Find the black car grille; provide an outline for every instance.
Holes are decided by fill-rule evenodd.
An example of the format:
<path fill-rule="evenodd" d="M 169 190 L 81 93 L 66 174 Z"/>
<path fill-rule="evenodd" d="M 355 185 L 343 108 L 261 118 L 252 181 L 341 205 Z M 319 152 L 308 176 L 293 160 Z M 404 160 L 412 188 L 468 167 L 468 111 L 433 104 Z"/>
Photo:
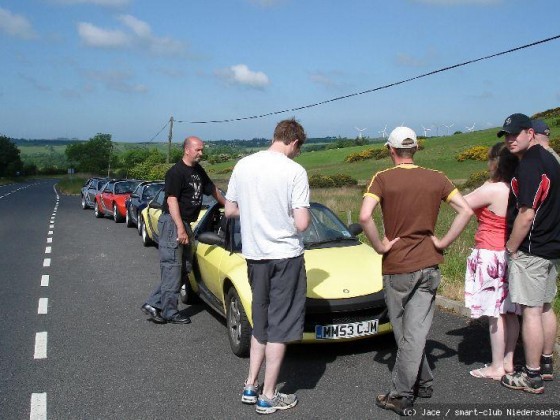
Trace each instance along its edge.
<path fill-rule="evenodd" d="M 342 313 L 320 314 L 306 314 L 304 325 L 304 332 L 315 332 L 315 325 L 321 325 L 344 324 L 379 319 L 379 324 L 389 322 L 387 310 L 386 308 L 373 308 L 369 309 Z"/>
<path fill-rule="evenodd" d="M 380 324 L 389 322 L 383 291 L 369 295 L 347 299 L 328 300 L 316 299 L 307 299 L 306 306 L 306 311 L 304 327 L 304 332 L 315 332 L 315 325 L 322 325 L 343 324 L 378 319 Z"/>

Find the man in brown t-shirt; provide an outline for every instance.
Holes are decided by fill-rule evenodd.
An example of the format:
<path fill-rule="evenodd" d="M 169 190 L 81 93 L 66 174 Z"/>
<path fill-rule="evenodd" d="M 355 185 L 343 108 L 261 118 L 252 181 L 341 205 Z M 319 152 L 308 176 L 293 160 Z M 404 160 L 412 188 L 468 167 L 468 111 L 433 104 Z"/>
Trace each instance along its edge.
<path fill-rule="evenodd" d="M 374 249 L 383 256 L 382 272 L 387 305 L 398 349 L 392 377 L 392 385 L 389 393 L 376 396 L 376 405 L 403 415 L 410 414 L 415 397 L 431 398 L 433 377 L 424 353 L 426 340 L 433 318 L 435 295 L 440 282 L 439 263 L 443 262 L 443 251 L 455 240 L 465 227 L 473 213 L 459 192 L 443 173 L 414 165 L 413 156 L 417 149 L 417 138 L 414 131 L 406 127 L 397 127 L 390 134 L 387 144 L 394 167 L 377 173 L 373 177 L 365 193 L 360 213 L 360 222 Z M 449 203 L 457 214 L 446 235 L 439 240 L 433 233 L 442 200 Z M 383 214 L 384 238 L 380 237 L 371 215 L 379 202 Z"/>

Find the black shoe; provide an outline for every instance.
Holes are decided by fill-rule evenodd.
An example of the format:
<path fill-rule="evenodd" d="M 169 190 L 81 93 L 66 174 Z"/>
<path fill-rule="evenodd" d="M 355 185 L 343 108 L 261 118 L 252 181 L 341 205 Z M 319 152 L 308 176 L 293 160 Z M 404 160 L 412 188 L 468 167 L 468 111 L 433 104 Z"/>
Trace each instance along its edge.
<path fill-rule="evenodd" d="M 188 316 L 178 313 L 173 316 L 172 317 L 165 320 L 166 322 L 174 324 L 190 324 L 191 320 Z"/>
<path fill-rule="evenodd" d="M 166 320 L 165 319 L 161 317 L 160 310 L 146 303 L 140 309 L 155 323 L 161 324 L 165 324 Z"/>
<path fill-rule="evenodd" d="M 392 397 L 388 394 L 381 394 L 376 397 L 375 404 L 379 407 L 388 410 L 390 410 L 402 416 L 409 416 L 415 414 L 412 401 L 410 399 L 403 397 Z"/>
<path fill-rule="evenodd" d="M 432 386 L 422 387 L 419 386 L 414 389 L 414 396 L 420 398 L 431 398 L 433 394 L 433 388 Z"/>

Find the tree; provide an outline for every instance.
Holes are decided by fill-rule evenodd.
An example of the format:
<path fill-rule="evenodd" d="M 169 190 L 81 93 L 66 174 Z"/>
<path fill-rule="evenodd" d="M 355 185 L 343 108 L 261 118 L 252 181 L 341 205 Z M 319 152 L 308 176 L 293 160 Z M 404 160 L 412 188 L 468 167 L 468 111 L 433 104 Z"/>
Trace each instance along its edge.
<path fill-rule="evenodd" d="M 6 136 L 0 134 L 0 176 L 16 176 L 21 171 L 23 167 L 23 163 L 20 157 L 20 151 L 14 143 Z"/>
<path fill-rule="evenodd" d="M 75 143 L 67 146 L 65 152 L 67 158 L 71 163 L 75 164 L 79 171 L 101 174 L 108 170 L 112 156 L 112 150 L 113 146 L 110 134 L 105 134 L 99 133 L 85 143 Z"/>

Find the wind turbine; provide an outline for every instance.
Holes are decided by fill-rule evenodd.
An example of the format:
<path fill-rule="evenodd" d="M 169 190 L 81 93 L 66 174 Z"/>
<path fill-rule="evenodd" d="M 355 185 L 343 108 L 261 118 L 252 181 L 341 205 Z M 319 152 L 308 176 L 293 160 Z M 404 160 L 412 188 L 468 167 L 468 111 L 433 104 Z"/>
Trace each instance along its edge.
<path fill-rule="evenodd" d="M 474 131 L 474 128 L 476 123 L 472 123 L 474 124 L 470 127 L 464 127 L 466 128 L 468 132 L 470 132 Z"/>
<path fill-rule="evenodd" d="M 362 139 L 362 132 L 368 129 L 366 128 L 361 129 L 357 127 L 355 127 L 356 131 L 357 129 L 359 133 L 358 136 L 359 139 Z"/>
<path fill-rule="evenodd" d="M 449 124 L 451 125 L 445 125 L 444 123 L 444 125 L 447 129 L 447 135 L 449 135 L 449 128 L 453 127 L 454 125 L 454 123 Z"/>
<path fill-rule="evenodd" d="M 382 131 L 378 131 L 378 133 L 382 134 L 382 138 L 385 139 L 386 133 L 387 123 Z"/>
<path fill-rule="evenodd" d="M 427 132 L 432 130 L 430 129 L 432 128 L 427 128 L 422 125 L 422 127 L 424 131 L 424 137 L 427 137 Z"/>

